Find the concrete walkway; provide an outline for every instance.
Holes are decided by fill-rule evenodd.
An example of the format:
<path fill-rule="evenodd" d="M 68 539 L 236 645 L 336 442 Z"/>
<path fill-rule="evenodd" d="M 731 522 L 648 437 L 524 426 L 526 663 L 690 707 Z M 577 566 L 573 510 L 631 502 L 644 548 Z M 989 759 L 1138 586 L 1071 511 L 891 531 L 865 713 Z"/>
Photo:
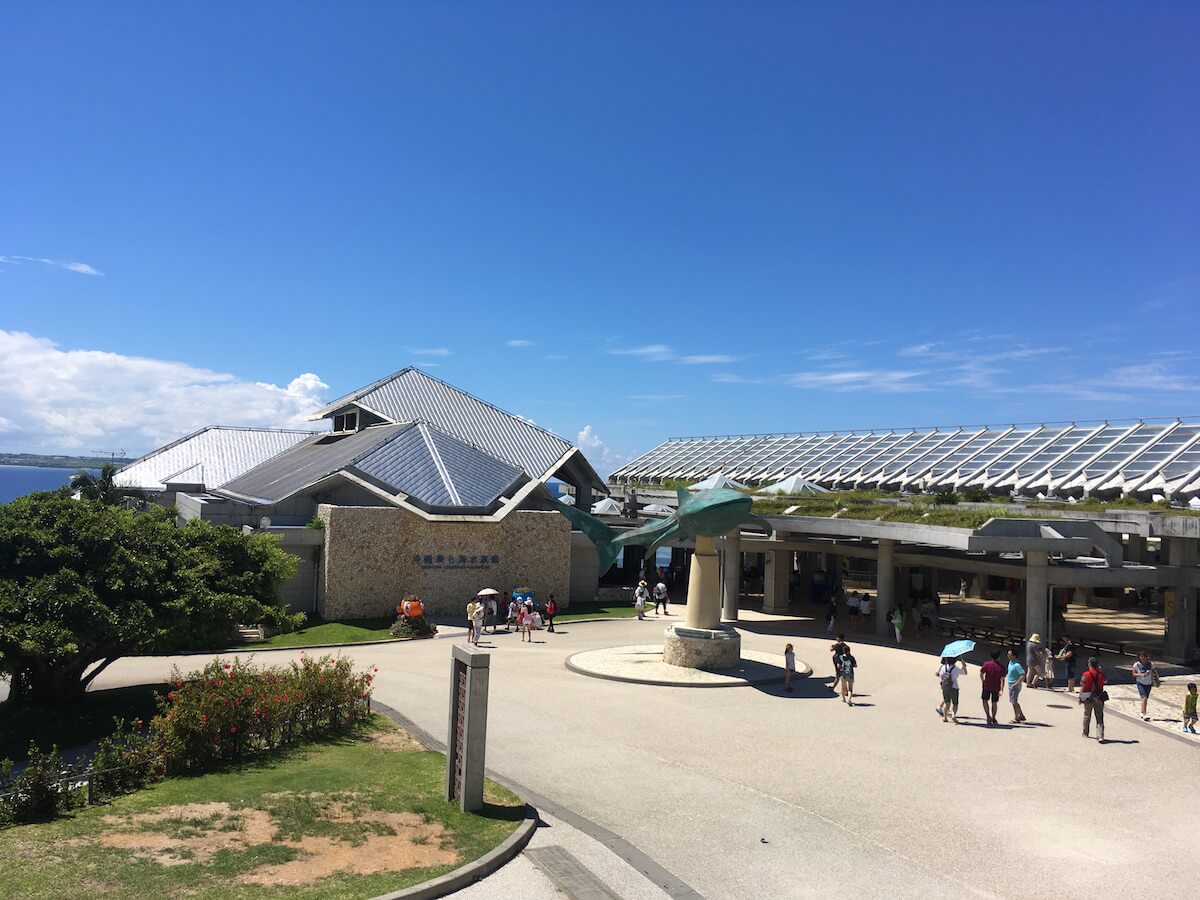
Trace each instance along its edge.
<path fill-rule="evenodd" d="M 621 836 L 707 898 L 854 896 L 922 897 L 1014 896 L 1045 888 L 1059 897 L 1177 895 L 1191 882 L 1200 824 L 1193 810 L 1200 756 L 1179 737 L 1116 716 L 1109 724 L 1107 746 L 1080 737 L 1080 713 L 1072 699 L 1058 692 L 1026 691 L 1023 700 L 1030 726 L 984 728 L 975 666 L 964 682 L 961 726 L 943 724 L 933 709 L 940 699 L 934 656 L 916 649 L 853 643 L 859 664 L 859 704 L 849 709 L 830 694 L 828 639 L 790 634 L 797 623 L 748 613 L 742 629 L 744 647 L 779 654 L 788 639 L 816 671 L 789 695 L 778 685 L 710 690 L 632 685 L 575 675 L 564 668 L 565 657 L 585 649 L 658 641 L 663 620 L 568 624 L 528 645 L 503 634 L 484 642 L 493 645 L 488 767 Z M 347 650 L 362 666 L 379 665 L 376 695 L 434 735 L 444 734 L 449 648 L 440 640 Z M 204 658 L 122 660 L 101 676 L 102 687 L 159 680 L 172 665 L 199 667 Z M 290 659 L 296 650 L 256 653 L 263 663 Z"/>

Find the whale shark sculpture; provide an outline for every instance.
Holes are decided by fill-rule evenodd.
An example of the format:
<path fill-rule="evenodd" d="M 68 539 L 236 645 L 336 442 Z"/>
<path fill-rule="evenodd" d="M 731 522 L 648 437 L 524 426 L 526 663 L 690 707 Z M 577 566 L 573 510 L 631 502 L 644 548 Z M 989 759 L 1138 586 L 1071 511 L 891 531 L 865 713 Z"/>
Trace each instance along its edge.
<path fill-rule="evenodd" d="M 752 498 L 748 495 L 732 489 L 709 489 L 692 493 L 680 487 L 677 491 L 679 505 L 675 513 L 660 521 L 650 522 L 636 529 L 619 532 L 589 513 L 554 499 L 555 506 L 577 528 L 591 539 L 598 553 L 598 574 L 603 575 L 612 566 L 622 548 L 628 545 L 645 546 L 647 553 L 651 553 L 660 545 L 671 540 L 721 536 L 742 524 L 752 524 L 771 534 L 774 530 L 768 521 L 751 512 Z"/>

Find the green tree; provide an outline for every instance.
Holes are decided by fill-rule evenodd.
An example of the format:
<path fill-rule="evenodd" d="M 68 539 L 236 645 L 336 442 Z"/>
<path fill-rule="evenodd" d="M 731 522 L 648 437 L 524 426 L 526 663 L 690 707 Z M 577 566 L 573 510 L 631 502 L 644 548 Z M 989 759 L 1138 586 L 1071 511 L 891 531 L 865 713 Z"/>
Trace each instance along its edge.
<path fill-rule="evenodd" d="M 219 646 L 235 624 L 257 622 L 283 623 L 289 618 L 277 599 L 280 586 L 294 574 L 296 562 L 270 535 L 246 535 L 236 528 L 197 522 L 176 526 L 173 512 L 155 507 L 140 514 L 98 501 L 73 500 L 50 492 L 23 497 L 0 507 L 0 669 L 9 675 L 13 693 L 43 704 L 77 701 L 94 678 L 121 656 Z"/>
<path fill-rule="evenodd" d="M 127 500 L 137 501 L 132 505 L 140 507 L 144 505 L 145 495 L 139 490 L 118 487 L 116 483 L 117 465 L 112 462 L 106 462 L 101 465 L 98 475 L 86 469 L 80 469 L 71 476 L 70 487 L 72 491 L 77 491 L 82 499 L 96 501 L 109 505 L 126 505 Z"/>

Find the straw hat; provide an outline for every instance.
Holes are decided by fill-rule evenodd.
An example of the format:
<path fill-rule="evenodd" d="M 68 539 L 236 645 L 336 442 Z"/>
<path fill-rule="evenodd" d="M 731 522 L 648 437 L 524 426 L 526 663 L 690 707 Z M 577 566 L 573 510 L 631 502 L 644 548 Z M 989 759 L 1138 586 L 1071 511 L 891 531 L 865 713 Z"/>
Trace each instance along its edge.
<path fill-rule="evenodd" d="M 640 580 L 639 582 L 639 586 L 642 587 L 646 587 L 648 583 L 644 580 Z"/>
<path fill-rule="evenodd" d="M 1039 634 L 1035 633 L 1030 637 L 1030 641 L 1036 643 L 1042 643 L 1041 638 Z"/>

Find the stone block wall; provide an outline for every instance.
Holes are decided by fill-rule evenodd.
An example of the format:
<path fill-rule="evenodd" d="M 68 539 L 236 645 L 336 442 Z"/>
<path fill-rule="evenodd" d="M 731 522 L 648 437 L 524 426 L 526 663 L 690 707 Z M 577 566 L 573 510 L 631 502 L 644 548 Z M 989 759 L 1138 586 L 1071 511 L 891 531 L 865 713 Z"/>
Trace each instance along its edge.
<path fill-rule="evenodd" d="M 465 517 L 456 521 L 429 521 L 409 511 L 393 507 L 354 507 L 319 504 L 317 512 L 326 525 L 319 612 L 327 619 L 354 619 L 392 614 L 404 593 L 418 593 L 428 610 L 435 615 L 462 615 L 471 596 L 486 586 L 505 592 L 521 586 L 529 587 L 541 601 L 551 593 L 565 606 L 570 585 L 571 535 L 569 522 L 558 512 L 514 511 L 499 522 L 483 522 Z"/>

